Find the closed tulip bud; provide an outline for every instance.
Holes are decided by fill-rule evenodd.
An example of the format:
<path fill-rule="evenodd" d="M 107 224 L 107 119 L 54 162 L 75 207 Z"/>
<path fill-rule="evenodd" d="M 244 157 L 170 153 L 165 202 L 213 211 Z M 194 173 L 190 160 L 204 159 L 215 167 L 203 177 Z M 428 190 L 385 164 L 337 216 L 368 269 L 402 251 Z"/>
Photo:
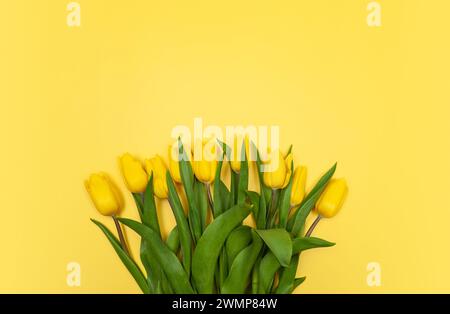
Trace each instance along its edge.
<path fill-rule="evenodd" d="M 286 187 L 289 182 L 292 172 L 292 156 L 291 152 L 284 160 L 282 153 L 278 151 L 271 154 L 272 157 L 269 163 L 265 165 L 269 167 L 268 171 L 264 171 L 263 178 L 265 185 L 273 189 L 281 189 Z"/>
<path fill-rule="evenodd" d="M 298 166 L 295 170 L 294 172 L 292 184 L 291 198 L 290 202 L 292 207 L 300 204 L 303 200 L 305 195 L 305 189 L 307 174 L 307 168 L 303 166 Z"/>
<path fill-rule="evenodd" d="M 239 143 L 238 138 L 239 137 L 235 136 L 233 143 L 232 157 L 230 162 L 232 170 L 237 173 L 241 172 L 240 171 L 241 166 L 241 162 L 244 158 L 243 154 L 242 153 L 242 143 Z"/>
<path fill-rule="evenodd" d="M 141 162 L 133 157 L 131 154 L 127 153 L 119 158 L 120 166 L 121 170 L 126 184 L 129 190 L 133 193 L 140 193 L 145 191 L 148 182 L 148 178 L 147 174 L 144 169 Z"/>
<path fill-rule="evenodd" d="M 345 198 L 348 192 L 348 188 L 345 179 L 332 179 L 328 184 L 316 204 L 316 210 L 318 214 L 326 218 L 330 218 L 334 216 L 338 213 L 342 206 L 345 200 Z"/>
<path fill-rule="evenodd" d="M 123 206 L 123 202 L 122 197 L 119 191 L 115 185 L 109 179 L 106 174 L 100 173 L 98 174 L 92 174 L 89 179 L 85 181 L 85 186 L 96 208 L 102 215 L 109 216 L 114 216 L 120 211 Z"/>
<path fill-rule="evenodd" d="M 149 177 L 153 174 L 153 183 L 154 193 L 159 199 L 164 199 L 168 197 L 168 190 L 167 183 L 166 179 L 167 169 L 162 158 L 158 155 L 150 159 L 145 160 L 145 169 Z"/>
<path fill-rule="evenodd" d="M 198 180 L 204 183 L 210 183 L 214 180 L 217 166 L 217 155 L 216 144 L 210 142 L 205 142 L 201 143 L 202 152 L 201 150 L 201 156 L 196 155 L 197 151 L 194 152 L 194 159 L 192 164 L 194 173 Z"/>
<path fill-rule="evenodd" d="M 168 158 L 169 162 L 168 165 L 171 176 L 174 181 L 178 183 L 181 183 L 182 181 L 180 173 L 179 162 L 178 158 L 179 154 L 177 145 L 172 146 L 171 144 L 168 149 Z"/>

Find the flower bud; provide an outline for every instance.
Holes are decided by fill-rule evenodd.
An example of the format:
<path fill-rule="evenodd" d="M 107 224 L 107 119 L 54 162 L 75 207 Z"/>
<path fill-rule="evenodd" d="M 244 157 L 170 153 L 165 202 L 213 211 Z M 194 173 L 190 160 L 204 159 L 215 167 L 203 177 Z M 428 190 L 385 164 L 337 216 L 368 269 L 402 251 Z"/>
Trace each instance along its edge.
<path fill-rule="evenodd" d="M 307 174 L 307 168 L 303 166 L 299 166 L 295 169 L 292 181 L 291 200 L 290 199 L 291 206 L 295 206 L 300 204 L 303 200 L 305 195 L 305 190 Z"/>
<path fill-rule="evenodd" d="M 281 189 L 287 186 L 289 182 L 292 171 L 292 156 L 291 152 L 284 160 L 282 153 L 278 151 L 271 153 L 272 158 L 270 159 L 269 163 L 265 165 L 271 168 L 264 172 L 263 178 L 265 185 L 273 189 Z"/>
<path fill-rule="evenodd" d="M 210 183 L 214 180 L 217 166 L 217 151 L 215 142 L 213 143 L 210 141 L 206 141 L 201 144 L 202 151 L 200 156 L 196 156 L 194 153 L 194 159 L 192 164 L 194 173 L 198 180 L 204 183 Z"/>
<path fill-rule="evenodd" d="M 120 211 L 123 206 L 123 201 L 119 191 L 115 185 L 111 182 L 107 175 L 102 173 L 92 174 L 89 179 L 85 181 L 85 186 L 97 210 L 103 215 L 107 216 L 111 216 L 115 215 Z"/>
<path fill-rule="evenodd" d="M 133 193 L 140 193 L 145 191 L 148 181 L 148 177 L 143 167 L 141 162 L 128 153 L 127 153 L 119 158 L 120 166 L 121 170 L 126 184 L 129 190 Z"/>
<path fill-rule="evenodd" d="M 169 145 L 168 152 L 168 167 L 172 178 L 175 182 L 180 183 L 182 182 L 180 171 L 179 163 L 178 156 L 179 158 L 178 145 Z"/>
<path fill-rule="evenodd" d="M 153 185 L 154 193 L 159 199 L 164 199 L 168 197 L 168 190 L 167 183 L 166 179 L 167 169 L 162 158 L 157 154 L 155 157 L 145 160 L 145 164 L 144 167 L 149 177 L 153 174 Z"/>
<path fill-rule="evenodd" d="M 338 213 L 342 206 L 345 200 L 346 196 L 348 192 L 348 188 L 345 179 L 341 178 L 342 179 L 332 179 L 325 188 L 316 205 L 316 211 L 322 216 L 326 218 L 330 218 L 334 216 Z"/>

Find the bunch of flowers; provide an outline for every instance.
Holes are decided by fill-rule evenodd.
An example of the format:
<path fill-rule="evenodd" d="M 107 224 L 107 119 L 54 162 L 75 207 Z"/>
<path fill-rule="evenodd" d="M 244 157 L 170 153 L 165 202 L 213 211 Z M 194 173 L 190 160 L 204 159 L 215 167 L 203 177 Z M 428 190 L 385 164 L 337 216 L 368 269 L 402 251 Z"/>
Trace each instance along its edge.
<path fill-rule="evenodd" d="M 336 169 L 336 163 L 321 177 L 310 191 L 306 193 L 307 168 L 303 166 L 294 167 L 292 146 L 285 155 L 278 151 L 271 151 L 269 160 L 265 161 L 255 145 L 247 139 L 238 146 L 236 138 L 232 146 L 216 140 L 202 141 L 199 145 L 202 158 L 192 157 L 191 149 L 185 149 L 181 140 L 169 147 L 168 166 L 159 155 L 142 162 L 128 153 L 120 157 L 119 161 L 124 180 L 135 201 L 140 221 L 118 217 L 124 205 L 122 195 L 105 173 L 92 174 L 85 184 L 96 208 L 103 215 L 112 217 L 116 226 L 118 237 L 99 221 L 92 220 L 104 233 L 121 260 L 144 293 L 290 293 L 304 281 L 305 277 L 295 278 L 301 252 L 312 248 L 329 247 L 335 244 L 311 235 L 321 218 L 332 218 L 340 210 L 348 190 L 345 179 L 331 179 Z M 166 238 L 162 237 L 157 215 L 155 197 L 168 201 L 176 221 L 176 225 Z M 131 255 L 122 231 L 124 225 L 141 236 L 140 257 L 144 270 L 140 268 Z M 255 163 L 258 174 L 257 191 L 249 190 L 249 163 Z M 229 184 L 224 183 L 223 165 L 225 161 L 231 165 Z M 318 216 L 306 232 L 305 221 L 312 211 Z M 243 224 L 244 219 L 251 214 L 255 226 Z"/>

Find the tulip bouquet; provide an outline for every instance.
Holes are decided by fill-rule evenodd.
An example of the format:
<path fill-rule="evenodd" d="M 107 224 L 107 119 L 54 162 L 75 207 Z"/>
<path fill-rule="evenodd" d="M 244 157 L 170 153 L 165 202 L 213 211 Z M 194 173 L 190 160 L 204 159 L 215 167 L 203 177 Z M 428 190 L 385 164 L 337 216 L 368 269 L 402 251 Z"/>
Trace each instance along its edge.
<path fill-rule="evenodd" d="M 125 182 L 135 201 L 140 221 L 117 217 L 123 206 L 122 196 L 105 173 L 93 174 L 86 182 L 86 188 L 100 214 L 113 217 L 118 237 L 99 221 L 92 220 L 104 233 L 121 260 L 144 293 L 283 293 L 290 293 L 304 281 L 305 277 L 295 278 L 301 252 L 312 248 L 329 247 L 335 244 L 310 235 L 321 219 L 333 217 L 340 210 L 347 192 L 345 179 L 332 179 L 336 164 L 323 175 L 309 192 L 305 193 L 307 170 L 304 166 L 294 167 L 291 148 L 285 155 L 278 151 L 271 154 L 273 158 L 267 162 L 263 160 L 256 146 L 248 140 L 243 141 L 239 151 L 236 139 L 232 148 L 219 140 L 200 143 L 202 149 L 212 154 L 215 158 L 192 158 L 191 150 L 185 150 L 183 143 L 179 141 L 169 149 L 168 169 L 159 155 L 142 163 L 130 154 L 123 155 L 119 161 Z M 166 238 L 162 237 L 157 216 L 155 197 L 168 200 L 177 224 Z M 124 225 L 141 236 L 140 254 L 143 270 L 138 265 L 131 255 L 122 231 Z M 256 164 L 259 192 L 249 190 L 249 163 Z M 224 162 L 229 162 L 231 170 L 229 184 L 224 183 L 222 171 Z M 318 216 L 306 232 L 305 221 L 312 211 Z M 242 223 L 249 214 L 254 219 L 253 227 Z M 271 171 L 263 171 L 264 166 L 272 164 Z M 254 153 L 256 157 L 253 161 L 248 157 Z"/>

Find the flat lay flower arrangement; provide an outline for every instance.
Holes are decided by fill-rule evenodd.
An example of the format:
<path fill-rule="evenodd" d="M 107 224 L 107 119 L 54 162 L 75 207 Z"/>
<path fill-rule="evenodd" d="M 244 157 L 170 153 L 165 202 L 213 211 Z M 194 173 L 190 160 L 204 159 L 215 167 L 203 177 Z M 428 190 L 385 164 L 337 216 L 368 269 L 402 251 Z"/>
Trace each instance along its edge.
<path fill-rule="evenodd" d="M 332 179 L 336 168 L 336 163 L 321 177 L 309 192 L 305 191 L 307 168 L 303 166 L 294 167 L 292 148 L 285 154 L 277 150 L 270 161 L 264 161 L 255 145 L 246 139 L 238 146 L 236 140 L 231 146 L 216 140 L 210 147 L 204 142 L 200 146 L 219 158 L 192 158 L 192 151 L 186 151 L 180 139 L 173 148 L 169 147 L 168 168 L 162 157 L 157 155 L 143 163 L 128 153 L 119 158 L 119 162 L 125 182 L 135 201 L 140 221 L 118 217 L 124 205 L 121 193 L 105 173 L 92 174 L 85 184 L 95 206 L 100 213 L 114 220 L 117 236 L 98 220 L 92 220 L 103 232 L 143 293 L 178 293 L 182 294 L 203 293 L 240 294 L 290 293 L 304 281 L 306 277 L 296 278 L 300 254 L 307 249 L 334 246 L 331 242 L 310 235 L 321 219 L 333 217 L 341 208 L 348 190 L 345 179 Z M 168 200 L 177 224 L 166 238 L 162 237 L 157 215 L 155 197 Z M 141 237 L 140 248 L 140 259 L 144 269 L 140 268 L 130 253 L 122 231 L 124 227 L 132 229 Z M 258 169 L 259 192 L 249 190 L 249 165 L 253 161 Z M 225 161 L 230 164 L 230 181 L 227 185 L 222 178 L 222 169 Z M 318 216 L 307 231 L 305 221 L 314 210 Z M 253 217 L 255 228 L 242 223 L 249 214 Z M 264 165 L 274 165 L 270 171 L 263 171 Z M 252 149 L 256 159 L 249 158 Z"/>

